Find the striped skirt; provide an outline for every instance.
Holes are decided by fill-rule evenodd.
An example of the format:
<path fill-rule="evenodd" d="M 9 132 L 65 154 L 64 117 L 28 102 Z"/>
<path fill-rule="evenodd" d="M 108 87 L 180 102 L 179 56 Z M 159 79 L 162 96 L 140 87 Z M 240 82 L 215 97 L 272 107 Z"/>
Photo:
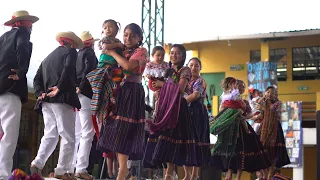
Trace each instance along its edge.
<path fill-rule="evenodd" d="M 104 152 L 115 152 L 123 154 L 128 155 L 130 160 L 138 160 L 142 159 L 144 148 L 145 105 L 145 97 L 144 90 L 141 84 L 142 83 L 126 82 L 119 90 L 117 93 L 116 104 L 116 109 L 114 115 L 108 117 L 105 121 L 103 127 L 103 131 L 100 138 L 98 142 L 97 149 L 98 149 Z"/>
<path fill-rule="evenodd" d="M 108 72 L 106 68 L 98 68 L 88 73 L 87 76 L 86 76 L 92 88 L 93 94 L 91 101 L 91 108 L 92 114 L 97 116 L 100 121 L 102 121 L 106 119 L 111 109 L 111 107 L 112 103 L 111 103 L 110 99 L 113 95 L 113 88 L 114 90 L 116 85 L 111 79 L 110 81 L 107 77 Z"/>
<path fill-rule="evenodd" d="M 181 99 L 178 123 L 175 128 L 163 131 L 156 134 L 151 134 L 148 139 L 147 145 L 145 150 L 144 159 L 145 163 L 151 164 L 158 167 L 165 163 L 172 163 L 178 166 L 202 166 L 207 164 L 203 162 L 203 156 L 202 152 L 203 146 L 208 146 L 208 144 L 201 142 L 197 133 L 196 126 L 192 119 L 191 120 L 190 114 L 186 100 L 183 98 Z"/>

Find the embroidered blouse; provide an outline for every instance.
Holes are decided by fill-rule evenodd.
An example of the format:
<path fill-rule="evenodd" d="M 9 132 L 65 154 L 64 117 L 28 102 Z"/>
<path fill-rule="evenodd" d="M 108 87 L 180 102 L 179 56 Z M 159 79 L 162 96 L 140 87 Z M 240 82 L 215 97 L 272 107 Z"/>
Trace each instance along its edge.
<path fill-rule="evenodd" d="M 144 73 L 144 75 L 149 75 L 153 77 L 158 78 L 164 77 L 166 70 L 169 69 L 169 64 L 167 62 L 163 62 L 160 64 L 158 64 L 154 62 L 151 62 L 147 63 Z"/>
<path fill-rule="evenodd" d="M 221 104 L 223 104 L 225 100 L 226 101 L 237 101 L 242 100 L 241 96 L 238 89 L 233 89 L 231 92 L 227 93 L 223 92 L 223 94 L 221 96 Z"/>
<path fill-rule="evenodd" d="M 188 94 L 192 94 L 194 92 L 198 92 L 200 93 L 200 97 L 205 98 L 206 96 L 206 83 L 204 79 L 200 77 L 199 77 L 195 79 L 190 81 L 188 85 L 188 90 L 189 90 Z"/>
<path fill-rule="evenodd" d="M 123 53 L 126 58 L 131 62 L 135 62 L 139 65 L 134 68 L 135 69 L 130 70 L 131 73 L 135 75 L 142 75 L 146 66 L 146 65 L 148 62 L 149 61 L 147 49 L 146 49 L 142 47 L 138 47 L 140 48 L 132 49 L 125 49 Z"/>
<path fill-rule="evenodd" d="M 105 37 L 107 36 L 104 37 L 101 39 L 99 44 L 103 44 L 104 43 L 108 44 L 121 43 L 121 41 L 119 39 L 111 37 Z"/>
<path fill-rule="evenodd" d="M 174 71 L 170 77 L 172 78 L 174 84 L 175 83 L 179 83 L 180 79 L 183 78 L 187 79 L 187 81 L 190 81 L 192 74 L 191 76 L 191 71 L 189 67 L 183 66 L 182 68 L 177 71 L 175 69 Z M 187 92 L 188 86 L 187 86 L 185 90 L 185 92 Z"/>

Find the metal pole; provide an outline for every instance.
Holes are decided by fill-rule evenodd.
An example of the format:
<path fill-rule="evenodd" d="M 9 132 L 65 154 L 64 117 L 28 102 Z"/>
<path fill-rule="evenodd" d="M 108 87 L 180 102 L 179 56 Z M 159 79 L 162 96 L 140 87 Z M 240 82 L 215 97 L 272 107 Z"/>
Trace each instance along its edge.
<path fill-rule="evenodd" d="M 100 174 L 100 179 L 102 179 L 104 170 L 105 168 L 106 158 L 104 157 L 103 163 Z"/>

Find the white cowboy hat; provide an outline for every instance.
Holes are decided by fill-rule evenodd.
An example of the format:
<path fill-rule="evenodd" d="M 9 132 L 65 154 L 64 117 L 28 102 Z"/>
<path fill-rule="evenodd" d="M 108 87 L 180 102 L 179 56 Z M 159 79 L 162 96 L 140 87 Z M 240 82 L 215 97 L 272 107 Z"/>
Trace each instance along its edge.
<path fill-rule="evenodd" d="M 85 31 L 81 33 L 80 38 L 84 43 L 90 43 L 100 40 L 98 39 L 94 39 L 90 32 L 89 31 Z"/>
<path fill-rule="evenodd" d="M 72 40 L 76 43 L 76 45 L 78 46 L 73 48 L 80 49 L 84 47 L 84 43 L 83 42 L 74 32 L 69 31 L 67 32 L 60 32 L 56 35 L 56 39 L 59 43 L 59 41 L 61 37 L 68 38 Z"/>
<path fill-rule="evenodd" d="M 29 13 L 27 11 L 23 10 L 19 11 L 17 11 L 13 13 L 12 18 L 12 19 L 4 23 L 4 25 L 9 26 L 18 21 L 25 20 L 31 21 L 33 23 L 37 22 L 39 19 L 38 17 L 29 15 Z"/>

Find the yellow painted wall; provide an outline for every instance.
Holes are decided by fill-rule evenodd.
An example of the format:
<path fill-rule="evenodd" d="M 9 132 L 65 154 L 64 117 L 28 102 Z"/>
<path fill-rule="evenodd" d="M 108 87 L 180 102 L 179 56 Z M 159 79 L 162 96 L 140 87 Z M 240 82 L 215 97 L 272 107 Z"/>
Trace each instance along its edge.
<path fill-rule="evenodd" d="M 230 64 L 246 64 L 250 59 L 250 50 L 260 50 L 261 44 L 259 39 L 254 39 L 252 40 L 235 40 L 231 41 L 231 45 L 229 46 L 227 41 L 219 41 L 196 43 L 184 44 L 187 50 L 196 50 L 199 58 L 201 59 L 203 66 L 202 73 L 208 73 L 225 72 L 227 76 L 232 76 L 238 78 L 247 82 L 247 73 L 246 68 L 242 71 L 230 71 Z M 303 37 L 292 37 L 288 39 L 280 41 L 273 41 L 269 43 L 270 49 L 283 48 L 287 48 L 287 81 L 282 81 L 278 83 L 279 89 L 279 95 L 283 97 L 282 101 L 283 100 L 299 100 L 306 101 L 315 100 L 314 98 L 316 97 L 315 92 L 319 91 L 320 87 L 320 80 L 296 81 L 292 81 L 292 47 L 320 46 L 320 36 L 305 36 Z M 297 90 L 300 85 L 308 86 L 308 90 L 301 91 Z M 300 93 L 312 93 L 305 96 L 301 96 Z"/>
<path fill-rule="evenodd" d="M 226 77 L 232 76 L 248 82 L 247 77 L 246 64 L 250 59 L 250 50 L 261 50 L 261 44 L 259 39 L 255 39 L 253 40 L 237 40 L 231 41 L 231 45 L 229 46 L 227 41 L 220 41 L 184 44 L 187 50 L 194 50 L 202 62 L 203 66 L 202 73 L 212 73 L 225 72 Z M 292 48 L 295 47 L 320 46 L 320 36 L 306 36 L 302 37 L 292 37 L 285 40 L 269 42 L 269 49 L 286 48 L 287 50 L 287 81 L 282 81 L 278 82 L 279 94 L 279 99 L 283 101 L 315 101 L 319 100 L 320 96 L 316 91 L 320 91 L 320 80 L 296 81 L 292 81 Z M 315 156 L 315 147 L 304 147 L 304 162 L 308 161 L 308 163 L 304 163 L 305 179 L 315 179 L 315 161 L 310 163 Z M 245 64 L 245 69 L 241 71 L 230 71 L 230 64 Z M 282 169 L 281 172 L 285 175 L 292 177 L 292 167 L 287 169 Z M 298 86 L 308 86 L 308 90 L 298 91 Z M 250 179 L 248 173 L 243 173 L 244 179 Z M 320 103 L 317 103 L 317 109 L 320 109 Z M 247 97 L 247 93 L 243 96 Z"/>

